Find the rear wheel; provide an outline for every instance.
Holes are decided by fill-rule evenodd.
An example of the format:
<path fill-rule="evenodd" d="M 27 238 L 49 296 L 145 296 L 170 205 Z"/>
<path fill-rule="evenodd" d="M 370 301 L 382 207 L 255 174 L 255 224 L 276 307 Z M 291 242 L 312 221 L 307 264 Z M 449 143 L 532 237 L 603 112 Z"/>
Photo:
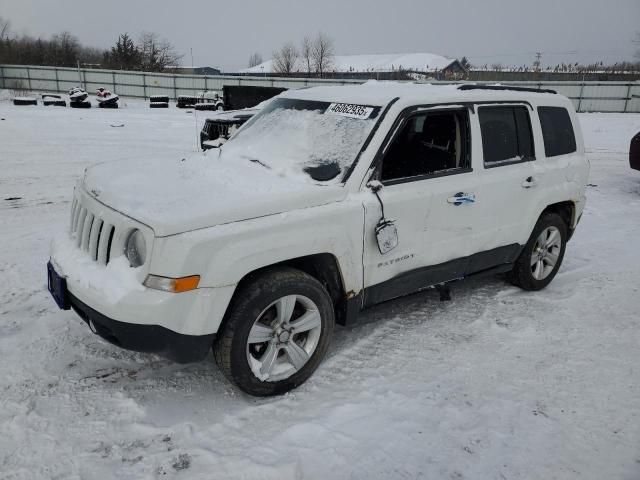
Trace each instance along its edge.
<path fill-rule="evenodd" d="M 544 288 L 553 280 L 561 265 L 565 251 L 567 236 L 567 226 L 562 218 L 554 213 L 546 213 L 540 217 L 527 244 L 516 261 L 513 269 L 508 275 L 509 280 L 515 285 L 527 290 L 535 291 Z"/>
<path fill-rule="evenodd" d="M 263 396 L 282 394 L 302 384 L 315 370 L 323 358 L 329 346 L 334 325 L 333 307 L 328 293 L 322 284 L 304 272 L 289 268 L 279 268 L 259 274 L 240 288 L 233 300 L 225 325 L 214 346 L 214 353 L 217 363 L 226 377 L 244 391 L 252 395 Z"/>

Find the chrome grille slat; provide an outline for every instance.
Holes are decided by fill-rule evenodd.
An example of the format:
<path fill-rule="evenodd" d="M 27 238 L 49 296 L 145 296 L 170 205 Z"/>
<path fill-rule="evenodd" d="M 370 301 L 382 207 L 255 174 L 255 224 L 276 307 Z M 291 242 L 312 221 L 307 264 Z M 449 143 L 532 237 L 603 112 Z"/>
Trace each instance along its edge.
<path fill-rule="evenodd" d="M 110 231 L 108 237 L 106 252 L 106 263 L 109 263 L 110 260 L 112 255 L 111 255 L 113 251 L 113 240 L 115 236 L 115 227 L 113 227 Z"/>
<path fill-rule="evenodd" d="M 81 239 L 80 248 L 83 250 L 88 251 L 89 238 L 91 229 L 93 224 L 94 216 L 92 213 L 87 210 L 87 212 L 81 234 Z"/>
<path fill-rule="evenodd" d="M 105 266 L 107 262 L 107 252 L 109 244 L 109 239 L 113 225 L 104 222 L 100 236 L 97 248 L 97 262 Z"/>
<path fill-rule="evenodd" d="M 72 233 L 75 233 L 77 229 L 77 226 L 81 209 L 82 209 L 78 202 L 74 216 L 72 227 Z"/>
<path fill-rule="evenodd" d="M 82 207 L 79 215 L 78 222 L 76 230 L 76 244 L 79 248 L 80 247 L 82 239 L 82 235 L 87 212 L 86 208 Z"/>
<path fill-rule="evenodd" d="M 73 226 L 76 209 L 78 205 L 77 199 L 74 196 L 72 203 L 71 213 L 70 218 L 70 231 L 73 232 Z"/>
<path fill-rule="evenodd" d="M 89 240 L 88 250 L 92 258 L 95 262 L 97 259 L 97 252 L 98 244 L 103 223 L 103 220 L 95 216 Z"/>

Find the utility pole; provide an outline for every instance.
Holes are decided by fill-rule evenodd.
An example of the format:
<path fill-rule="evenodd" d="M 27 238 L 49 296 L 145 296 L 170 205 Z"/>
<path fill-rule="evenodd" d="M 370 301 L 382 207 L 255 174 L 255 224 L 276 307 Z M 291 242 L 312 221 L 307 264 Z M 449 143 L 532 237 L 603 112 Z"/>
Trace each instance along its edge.
<path fill-rule="evenodd" d="M 533 64 L 534 68 L 536 71 L 540 71 L 541 67 L 541 64 L 542 52 L 536 52 L 535 57 L 536 55 L 536 59 Z"/>
<path fill-rule="evenodd" d="M 192 74 L 193 74 L 194 65 L 193 58 L 193 51 L 191 47 L 190 49 L 191 62 Z"/>

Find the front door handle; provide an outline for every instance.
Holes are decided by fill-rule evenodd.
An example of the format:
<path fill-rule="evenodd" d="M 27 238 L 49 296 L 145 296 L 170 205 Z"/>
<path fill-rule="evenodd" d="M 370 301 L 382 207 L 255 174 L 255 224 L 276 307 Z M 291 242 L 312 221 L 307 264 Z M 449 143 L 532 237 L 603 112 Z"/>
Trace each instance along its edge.
<path fill-rule="evenodd" d="M 475 203 L 475 195 L 472 193 L 468 193 L 460 192 L 449 198 L 448 197 L 447 202 L 455 206 L 459 206 L 465 204 L 471 204 Z"/>
<path fill-rule="evenodd" d="M 531 188 L 536 186 L 537 184 L 537 182 L 535 178 L 531 176 L 529 176 L 522 182 L 521 186 L 524 188 Z"/>

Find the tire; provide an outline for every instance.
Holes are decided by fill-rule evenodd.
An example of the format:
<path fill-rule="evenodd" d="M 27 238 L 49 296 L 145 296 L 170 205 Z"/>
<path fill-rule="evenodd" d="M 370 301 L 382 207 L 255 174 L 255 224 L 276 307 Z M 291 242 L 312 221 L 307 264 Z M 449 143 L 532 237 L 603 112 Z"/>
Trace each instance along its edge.
<path fill-rule="evenodd" d="M 565 222 L 557 213 L 545 213 L 540 218 L 534 228 L 530 238 L 516 261 L 512 270 L 507 276 L 511 283 L 525 290 L 534 291 L 543 289 L 553 280 L 561 265 L 565 253 L 567 238 L 567 226 Z"/>
<path fill-rule="evenodd" d="M 219 111 L 224 111 L 224 105 L 220 104 L 218 106 L 217 104 L 216 110 Z"/>
<path fill-rule="evenodd" d="M 169 105 L 168 102 L 152 102 L 148 105 L 150 105 L 150 108 L 168 108 Z"/>
<path fill-rule="evenodd" d="M 335 322 L 333 306 L 327 290 L 318 280 L 301 271 L 291 268 L 277 268 L 258 273 L 241 287 L 234 296 L 228 311 L 222 331 L 218 336 L 214 345 L 214 356 L 219 367 L 228 379 L 246 393 L 255 396 L 269 396 L 282 394 L 304 383 L 316 369 L 324 357 L 330 343 Z M 277 328 L 279 311 L 285 321 Z M 304 317 L 304 325 L 299 322 Z"/>
<path fill-rule="evenodd" d="M 53 99 L 51 100 L 44 100 L 43 103 L 44 106 L 59 106 L 66 107 L 66 103 L 65 100 L 59 99 Z"/>
<path fill-rule="evenodd" d="M 88 101 L 81 101 L 79 102 L 71 101 L 69 105 L 70 105 L 71 108 L 91 108 L 91 103 Z"/>
<path fill-rule="evenodd" d="M 24 97 L 26 98 L 16 98 L 13 100 L 13 104 L 17 106 L 37 105 L 37 99 L 35 98 L 30 98 Z"/>

